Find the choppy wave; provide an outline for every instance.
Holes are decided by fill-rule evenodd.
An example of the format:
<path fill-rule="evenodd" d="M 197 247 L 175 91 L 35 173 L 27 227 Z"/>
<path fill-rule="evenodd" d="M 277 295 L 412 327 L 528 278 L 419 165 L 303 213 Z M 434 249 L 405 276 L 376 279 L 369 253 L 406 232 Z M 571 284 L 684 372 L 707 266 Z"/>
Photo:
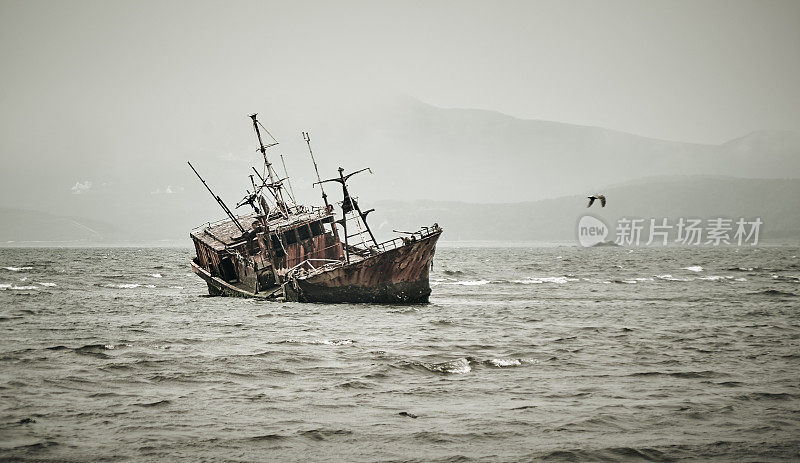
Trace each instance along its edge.
<path fill-rule="evenodd" d="M 464 272 L 460 270 L 451 270 L 447 269 L 442 272 L 446 275 L 455 276 L 459 276 L 464 274 Z"/>
<path fill-rule="evenodd" d="M 467 280 L 465 281 L 456 281 L 448 283 L 444 283 L 447 284 L 457 285 L 468 286 L 479 286 L 488 284 L 491 282 L 488 280 Z"/>
<path fill-rule="evenodd" d="M 524 358 L 494 358 L 483 362 L 489 366 L 500 368 L 516 367 L 526 365 L 530 365 L 538 363 L 538 360 L 534 359 Z"/>
<path fill-rule="evenodd" d="M 656 278 L 659 279 L 669 281 L 674 281 L 687 282 L 692 280 L 690 278 L 686 278 L 674 277 L 673 275 L 669 274 L 664 274 L 660 275 L 656 275 Z"/>
<path fill-rule="evenodd" d="M 469 360 L 465 358 L 460 358 L 455 360 L 438 363 L 430 363 L 420 362 L 419 365 L 428 370 L 433 372 L 449 374 L 462 374 L 469 373 L 472 369 Z"/>
<path fill-rule="evenodd" d="M 402 459 L 412 461 L 671 461 L 676 460 L 749 461 L 798 459 L 796 368 L 800 321 L 796 312 L 798 260 L 786 261 L 800 248 L 694 249 L 672 247 L 588 253 L 565 245 L 557 248 L 463 249 L 442 247 L 430 276 L 435 285 L 429 304 L 402 305 L 269 303 L 235 298 L 204 297 L 206 284 L 185 268 L 193 250 L 113 249 L 4 250 L 3 262 L 34 267 L 19 273 L 0 268 L 0 331 L 1 394 L 9 403 L 0 430 L 10 443 L 1 450 L 6 459 L 20 461 L 105 460 L 260 460 L 267 454 L 286 461 L 320 461 L 342 455 L 356 455 L 358 460 Z M 107 436 L 100 447 L 85 442 L 90 435 Z M 702 263 L 701 273 L 679 268 Z M 11 286 L 38 289 L 14 291 Z M 741 442 L 722 440 L 733 435 Z"/>
<path fill-rule="evenodd" d="M 113 284 L 111 283 L 101 284 L 100 286 L 108 288 L 123 289 L 133 289 L 142 287 L 143 288 L 150 288 L 148 289 L 156 288 L 156 286 L 151 284 L 127 283 Z"/>
<path fill-rule="evenodd" d="M 504 369 L 537 364 L 539 360 L 528 358 L 499 357 L 482 360 L 470 357 L 462 357 L 457 359 L 440 362 L 409 361 L 401 362 L 399 367 L 414 369 L 422 371 L 443 374 L 447 374 L 460 375 L 472 372 L 474 367 L 485 367 L 499 369 Z"/>
<path fill-rule="evenodd" d="M 799 295 L 791 292 L 772 289 L 768 289 L 766 290 L 748 293 L 751 295 L 770 296 L 791 297 L 795 297 Z"/>
<path fill-rule="evenodd" d="M 458 280 L 450 278 L 431 278 L 432 286 L 443 285 L 480 286 L 494 284 L 533 285 L 548 284 L 562 285 L 575 282 L 632 284 L 653 282 L 658 280 L 676 282 L 709 281 L 724 281 L 747 282 L 747 278 L 728 275 L 709 275 L 693 277 L 678 277 L 671 274 L 660 274 L 652 276 L 644 276 L 607 280 L 600 278 L 573 277 L 569 276 L 541 277 L 529 277 L 522 279 L 502 279 L 490 280 L 486 279 L 476 280 Z M 795 277 L 786 278 L 788 277 L 775 277 L 794 281 Z"/>
<path fill-rule="evenodd" d="M 675 462 L 677 459 L 669 454 L 653 448 L 619 447 L 611 447 L 602 449 L 581 449 L 559 450 L 549 452 L 533 454 L 533 457 L 538 460 L 547 461 L 560 461 L 571 462 L 594 461 L 639 461 L 662 462 Z"/>
<path fill-rule="evenodd" d="M 563 276 L 559 276 L 557 277 L 534 277 L 523 279 L 514 280 L 510 280 L 511 283 L 524 284 L 540 284 L 547 283 L 564 284 L 570 282 L 580 281 L 580 278 L 574 278 Z"/>
<path fill-rule="evenodd" d="M 457 375 L 469 373 L 472 369 L 470 362 L 467 358 L 462 357 L 453 360 L 440 362 L 406 361 L 399 363 L 397 366 L 402 369 L 420 370 L 425 372 L 449 375 L 450 374 Z"/>
<path fill-rule="evenodd" d="M 297 344 L 320 345 L 328 345 L 335 346 L 350 345 L 355 343 L 357 341 L 350 339 L 334 339 L 330 340 L 326 339 L 317 339 L 305 340 L 293 339 L 288 339 L 269 342 L 269 344 Z"/>
<path fill-rule="evenodd" d="M 742 281 L 746 281 L 746 279 L 734 277 L 735 276 L 725 276 L 713 275 L 710 275 L 701 277 L 696 278 L 699 280 L 714 281 L 722 281 L 729 280 Z"/>
<path fill-rule="evenodd" d="M 0 290 L 34 290 L 38 289 L 38 287 L 34 285 L 22 285 L 22 286 L 11 284 L 0 284 Z"/>
<path fill-rule="evenodd" d="M 11 266 L 7 266 L 2 268 L 10 271 L 17 272 L 29 270 L 33 270 L 33 267 L 29 266 L 17 267 Z"/>
<path fill-rule="evenodd" d="M 137 403 L 133 404 L 134 406 L 143 407 L 159 407 L 166 406 L 172 403 L 170 400 L 163 399 L 165 400 L 154 401 L 156 402 L 142 403 Z"/>
<path fill-rule="evenodd" d="M 725 376 L 725 373 L 718 372 L 711 370 L 705 370 L 703 371 L 679 371 L 675 372 L 665 371 L 651 371 L 631 373 L 629 376 L 667 376 L 677 378 L 691 379 L 706 378 L 713 378 L 723 376 Z"/>
<path fill-rule="evenodd" d="M 773 274 L 771 277 L 776 280 L 780 280 L 794 282 L 800 282 L 800 277 L 788 275 L 783 275 Z"/>

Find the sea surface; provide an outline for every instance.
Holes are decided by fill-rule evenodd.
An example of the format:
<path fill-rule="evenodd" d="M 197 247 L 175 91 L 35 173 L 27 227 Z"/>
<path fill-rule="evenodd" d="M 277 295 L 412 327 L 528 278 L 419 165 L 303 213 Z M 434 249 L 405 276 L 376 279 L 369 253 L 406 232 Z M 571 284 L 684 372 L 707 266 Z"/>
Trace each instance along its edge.
<path fill-rule="evenodd" d="M 800 252 L 797 246 L 598 248 L 530 245 L 503 247 L 439 246 L 434 264 L 431 304 L 413 306 L 279 303 L 207 296 L 206 285 L 190 271 L 191 248 L 0 249 L 0 459 L 26 461 L 450 461 L 788 461 L 800 459 Z"/>

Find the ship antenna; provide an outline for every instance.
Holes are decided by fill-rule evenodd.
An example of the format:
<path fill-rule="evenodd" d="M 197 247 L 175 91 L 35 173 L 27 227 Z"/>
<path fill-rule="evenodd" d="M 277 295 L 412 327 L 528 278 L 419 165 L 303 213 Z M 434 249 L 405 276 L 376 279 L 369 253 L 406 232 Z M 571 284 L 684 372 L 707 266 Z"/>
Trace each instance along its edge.
<path fill-rule="evenodd" d="M 278 209 L 288 218 L 289 212 L 283 199 L 280 183 L 276 183 L 271 163 L 269 162 L 266 151 L 267 148 L 274 146 L 278 144 L 277 140 L 272 136 L 266 128 L 264 128 L 265 132 L 271 137 L 274 143 L 265 146 L 263 142 L 259 126 L 263 127 L 257 119 L 257 112 L 249 116 L 252 120 L 254 129 L 258 138 L 259 146 L 259 150 L 262 154 L 269 179 L 272 187 L 277 190 L 276 199 L 278 203 Z"/>
<path fill-rule="evenodd" d="M 293 188 L 285 163 L 283 154 L 280 154 L 280 159 L 281 157 L 282 164 L 289 188 L 289 192 L 290 198 L 291 199 L 294 206 L 297 207 L 297 205 Z"/>
<path fill-rule="evenodd" d="M 318 179 L 318 183 L 320 186 L 322 194 L 322 198 L 326 206 L 326 210 L 329 209 L 329 205 L 326 194 L 323 187 L 317 164 L 314 157 L 313 152 L 310 145 L 310 137 L 308 132 L 302 132 L 303 138 L 306 141 L 308 148 L 315 170 Z"/>
<path fill-rule="evenodd" d="M 247 233 L 244 228 L 219 196 L 215 194 L 210 188 L 205 181 L 196 170 L 189 161 L 187 162 L 196 175 L 211 194 L 226 213 L 228 216 L 241 232 L 243 234 Z"/>

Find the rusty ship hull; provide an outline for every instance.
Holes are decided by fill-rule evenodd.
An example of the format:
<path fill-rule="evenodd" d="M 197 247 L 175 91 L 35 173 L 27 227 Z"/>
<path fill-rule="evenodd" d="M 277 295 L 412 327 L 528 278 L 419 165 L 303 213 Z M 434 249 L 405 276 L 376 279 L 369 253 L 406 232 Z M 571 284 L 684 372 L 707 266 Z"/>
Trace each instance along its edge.
<path fill-rule="evenodd" d="M 327 302 L 332 303 L 351 302 L 402 303 L 428 302 L 431 291 L 429 280 L 429 273 L 435 252 L 435 247 L 441 233 L 441 229 L 423 238 L 405 243 L 401 246 L 336 268 L 289 279 L 284 288 L 284 293 L 287 300 L 301 302 Z"/>

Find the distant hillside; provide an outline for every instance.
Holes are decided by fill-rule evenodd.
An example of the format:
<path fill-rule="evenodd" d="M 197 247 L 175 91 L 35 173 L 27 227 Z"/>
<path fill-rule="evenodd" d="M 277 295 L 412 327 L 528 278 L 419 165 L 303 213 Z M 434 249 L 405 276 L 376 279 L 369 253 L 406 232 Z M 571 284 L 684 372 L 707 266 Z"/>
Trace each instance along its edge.
<path fill-rule="evenodd" d="M 608 197 L 607 207 L 601 209 L 597 203 L 590 209 L 586 209 L 587 199 L 584 195 L 574 195 L 540 201 L 496 204 L 474 204 L 459 202 L 427 201 L 381 201 L 374 204 L 377 211 L 370 216 L 370 222 L 381 236 L 387 236 L 391 229 L 408 230 L 437 222 L 447 230 L 443 240 L 574 240 L 577 221 L 586 213 L 602 219 L 613 228 L 619 218 L 669 218 L 671 224 L 680 217 L 705 219 L 724 218 L 760 218 L 765 222 L 760 231 L 762 239 L 775 239 L 800 238 L 800 180 L 745 179 L 695 176 L 691 177 L 652 178 L 617 185 L 597 190 Z"/>
<path fill-rule="evenodd" d="M 412 100 L 404 100 L 388 106 L 384 111 L 357 115 L 353 118 L 334 121 L 331 126 L 340 136 L 323 142 L 324 161 L 332 158 L 350 168 L 372 166 L 376 176 L 353 181 L 355 191 L 378 198 L 432 198 L 470 202 L 515 202 L 557 197 L 649 176 L 715 175 L 752 178 L 800 178 L 800 134 L 789 131 L 759 131 L 717 146 L 659 140 L 602 128 L 536 120 L 524 120 L 486 110 L 437 108 Z"/>
<path fill-rule="evenodd" d="M 678 218 L 762 218 L 762 239 L 800 239 L 800 180 L 761 179 L 691 176 L 687 177 L 654 177 L 619 184 L 590 191 L 605 194 L 608 199 L 607 207 L 601 209 L 597 203 L 590 209 L 586 208 L 587 200 L 584 194 L 530 202 L 487 204 L 445 201 L 419 200 L 400 201 L 388 200 L 373 202 L 365 198 L 361 200 L 362 208 L 377 208 L 368 220 L 379 238 L 386 239 L 393 236 L 392 229 L 408 231 L 437 222 L 446 229 L 445 240 L 479 240 L 502 241 L 535 240 L 557 241 L 574 239 L 577 220 L 586 213 L 602 219 L 612 228 L 619 218 L 669 218 L 671 224 Z M 189 222 L 186 212 L 170 217 L 153 217 L 163 223 L 162 227 L 148 228 L 141 226 L 127 231 L 104 222 L 75 217 L 63 217 L 37 212 L 12 209 L 0 209 L 0 244 L 8 242 L 68 242 L 92 244 L 170 240 L 170 244 L 189 244 L 188 231 L 195 223 Z M 221 218 L 219 213 L 213 219 Z"/>
<path fill-rule="evenodd" d="M 0 245 L 7 244 L 22 244 L 51 243 L 55 242 L 81 244 L 79 243 L 92 244 L 106 242 L 121 238 L 120 230 L 110 224 L 102 222 L 79 217 L 63 217 L 40 212 L 16 209 L 0 208 Z"/>

